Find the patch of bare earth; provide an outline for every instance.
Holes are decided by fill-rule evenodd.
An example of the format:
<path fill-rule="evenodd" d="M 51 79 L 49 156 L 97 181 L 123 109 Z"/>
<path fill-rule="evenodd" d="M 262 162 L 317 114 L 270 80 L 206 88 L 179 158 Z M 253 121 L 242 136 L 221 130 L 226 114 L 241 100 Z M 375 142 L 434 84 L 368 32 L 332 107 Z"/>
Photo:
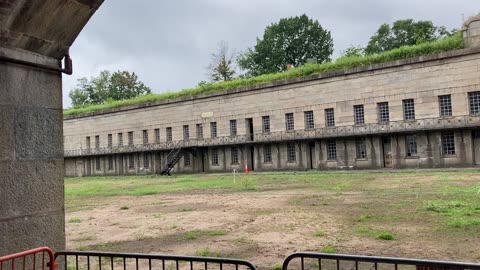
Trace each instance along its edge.
<path fill-rule="evenodd" d="M 284 258 L 289 254 L 296 251 L 320 251 L 322 247 L 328 245 L 336 247 L 339 253 L 438 259 L 471 260 L 480 260 L 480 254 L 475 249 L 475 241 L 479 239 L 478 235 L 466 240 L 462 239 L 442 241 L 440 232 L 435 226 L 426 222 L 412 225 L 401 218 L 390 220 L 383 220 L 367 225 L 379 230 L 393 230 L 397 237 L 395 241 L 384 241 L 355 233 L 355 228 L 363 225 L 361 221 L 354 221 L 354 217 L 372 211 L 368 205 L 388 205 L 390 199 L 386 196 L 373 198 L 361 192 L 342 193 L 328 192 L 317 193 L 309 189 L 276 190 L 274 191 L 236 192 L 220 191 L 216 193 L 185 192 L 136 197 L 128 196 L 103 198 L 102 203 L 94 208 L 67 213 L 66 218 L 67 248 L 73 250 L 95 250 L 186 255 L 194 255 L 199 251 L 208 249 L 211 256 L 223 256 L 248 259 L 262 269 L 271 269 L 275 265 L 281 264 Z M 395 209 L 384 208 L 390 211 L 384 215 L 395 215 Z M 193 230 L 195 237 L 188 236 Z M 128 206 L 127 210 L 120 210 L 124 206 Z M 67 222 L 76 218 L 78 222 Z M 416 207 L 411 207 L 413 215 Z"/>

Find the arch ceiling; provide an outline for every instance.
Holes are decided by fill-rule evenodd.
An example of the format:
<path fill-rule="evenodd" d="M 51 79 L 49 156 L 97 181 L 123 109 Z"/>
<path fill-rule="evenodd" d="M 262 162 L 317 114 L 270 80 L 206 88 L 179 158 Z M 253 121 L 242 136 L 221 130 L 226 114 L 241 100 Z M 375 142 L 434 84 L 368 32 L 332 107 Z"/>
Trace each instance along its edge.
<path fill-rule="evenodd" d="M 58 59 L 62 59 L 78 35 L 90 18 L 105 0 L 0 0 L 0 47 L 18 48 Z"/>

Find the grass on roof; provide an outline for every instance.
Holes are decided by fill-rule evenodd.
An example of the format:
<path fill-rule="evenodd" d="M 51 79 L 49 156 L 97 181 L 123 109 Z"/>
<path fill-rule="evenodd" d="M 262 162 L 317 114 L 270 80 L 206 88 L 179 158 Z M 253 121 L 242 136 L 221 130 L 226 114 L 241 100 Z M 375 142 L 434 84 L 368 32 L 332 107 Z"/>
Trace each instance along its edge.
<path fill-rule="evenodd" d="M 194 88 L 184 89 L 180 91 L 146 95 L 127 100 L 115 101 L 99 105 L 90 105 L 82 107 L 71 108 L 63 111 L 65 116 L 76 115 L 95 112 L 101 110 L 130 105 L 146 103 L 183 97 L 206 93 L 212 93 L 269 83 L 276 81 L 284 80 L 346 69 L 399 60 L 409 58 L 434 54 L 442 52 L 460 49 L 464 48 L 464 41 L 461 32 L 443 39 L 435 41 L 412 46 L 406 46 L 382 53 L 373 55 L 363 56 L 342 57 L 333 62 L 318 64 L 309 64 L 283 72 L 262 75 L 257 77 L 237 79 L 230 81 L 204 85 Z"/>

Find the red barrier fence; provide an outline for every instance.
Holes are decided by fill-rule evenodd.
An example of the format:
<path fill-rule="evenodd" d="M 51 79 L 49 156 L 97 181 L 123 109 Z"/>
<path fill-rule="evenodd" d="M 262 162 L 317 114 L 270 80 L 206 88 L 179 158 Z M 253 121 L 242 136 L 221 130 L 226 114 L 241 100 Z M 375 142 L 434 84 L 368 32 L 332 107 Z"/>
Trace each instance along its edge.
<path fill-rule="evenodd" d="M 0 270 L 25 270 L 29 269 L 36 270 L 45 270 L 49 269 L 51 270 L 55 270 L 55 261 L 54 254 L 50 248 L 46 247 L 42 247 L 0 257 Z"/>

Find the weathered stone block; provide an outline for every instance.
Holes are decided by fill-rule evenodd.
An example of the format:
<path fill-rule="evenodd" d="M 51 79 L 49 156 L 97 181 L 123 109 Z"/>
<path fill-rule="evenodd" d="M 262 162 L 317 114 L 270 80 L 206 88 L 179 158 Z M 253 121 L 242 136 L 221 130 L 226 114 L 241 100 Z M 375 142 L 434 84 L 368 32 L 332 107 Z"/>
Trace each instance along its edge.
<path fill-rule="evenodd" d="M 13 106 L 0 105 L 0 161 L 9 160 L 13 160 L 15 151 L 15 146 L 14 148 L 15 141 L 14 114 L 14 110 Z"/>
<path fill-rule="evenodd" d="M 32 107 L 17 107 L 15 110 L 15 156 L 17 159 L 28 160 L 46 160 L 59 159 L 63 158 L 62 122 L 62 110 L 47 109 Z"/>
<path fill-rule="evenodd" d="M 53 210 L 61 210 L 64 208 L 63 165 L 63 159 L 51 161 L 6 161 L 0 162 L 0 188 L 2 196 L 0 196 L 0 217 L 5 217 L 9 218 L 46 212 Z"/>

